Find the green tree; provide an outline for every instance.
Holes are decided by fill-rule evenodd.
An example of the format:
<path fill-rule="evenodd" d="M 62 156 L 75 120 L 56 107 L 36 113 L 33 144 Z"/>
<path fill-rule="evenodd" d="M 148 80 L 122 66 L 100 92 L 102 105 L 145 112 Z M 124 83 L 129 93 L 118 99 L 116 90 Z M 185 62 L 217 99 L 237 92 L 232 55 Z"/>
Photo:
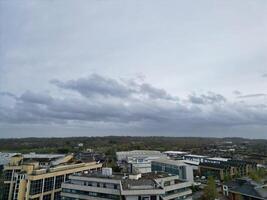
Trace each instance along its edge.
<path fill-rule="evenodd" d="M 216 200 L 214 199 L 218 198 L 218 194 L 215 181 L 213 177 L 211 176 L 209 177 L 208 178 L 208 179 L 206 187 L 204 189 L 203 195 L 202 199 L 205 200 Z"/>

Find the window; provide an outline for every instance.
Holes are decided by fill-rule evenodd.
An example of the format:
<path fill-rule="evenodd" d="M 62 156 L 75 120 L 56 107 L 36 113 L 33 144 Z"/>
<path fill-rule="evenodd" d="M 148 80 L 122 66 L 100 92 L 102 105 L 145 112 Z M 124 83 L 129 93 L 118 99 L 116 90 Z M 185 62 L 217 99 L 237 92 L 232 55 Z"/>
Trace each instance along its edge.
<path fill-rule="evenodd" d="M 53 190 L 54 182 L 54 177 L 49 177 L 51 178 L 47 178 L 45 179 L 44 188 L 44 192 L 50 191 Z"/>
<path fill-rule="evenodd" d="M 62 181 L 63 183 L 64 181 L 64 175 L 60 175 L 62 176 L 56 176 L 55 187 L 55 189 L 61 188 Z"/>
<path fill-rule="evenodd" d="M 11 180 L 13 171 L 11 170 L 5 170 L 4 173 L 4 180 L 6 181 L 10 181 Z"/>
<path fill-rule="evenodd" d="M 33 195 L 38 194 L 42 192 L 43 180 L 44 179 L 39 179 L 41 180 L 37 180 L 31 181 L 30 186 L 30 195 Z"/>
<path fill-rule="evenodd" d="M 55 192 L 54 195 L 54 200 L 61 200 L 61 192 Z"/>
<path fill-rule="evenodd" d="M 47 194 L 49 195 L 44 195 L 43 198 L 43 200 L 51 200 L 51 194 Z"/>
<path fill-rule="evenodd" d="M 158 198 L 154 195 L 150 197 L 150 200 L 156 200 Z"/>
<path fill-rule="evenodd" d="M 3 191 L 3 192 L 2 198 L 4 199 L 8 199 L 9 192 L 10 186 L 10 184 L 4 184 Z M 1 196 L 0 195 L 0 197 L 1 197 Z"/>

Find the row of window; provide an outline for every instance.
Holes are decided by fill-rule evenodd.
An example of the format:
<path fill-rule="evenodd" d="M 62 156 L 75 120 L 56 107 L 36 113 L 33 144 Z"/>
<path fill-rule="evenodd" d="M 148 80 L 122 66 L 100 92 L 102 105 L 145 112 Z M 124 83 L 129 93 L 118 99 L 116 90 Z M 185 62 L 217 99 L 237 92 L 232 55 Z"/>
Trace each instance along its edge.
<path fill-rule="evenodd" d="M 80 190 L 68 189 L 64 188 L 63 187 L 62 192 L 74 194 L 84 195 L 89 196 L 103 198 L 111 199 L 115 200 L 119 200 L 120 198 L 120 196 L 119 195 L 107 194 L 94 192 L 88 191 L 84 191 Z"/>
<path fill-rule="evenodd" d="M 54 200 L 61 200 L 62 199 L 61 196 L 61 192 L 55 192 L 54 195 Z M 52 199 L 52 195 L 50 194 L 45 195 L 43 196 L 43 200 L 51 200 Z M 40 198 L 38 197 L 36 198 L 30 199 L 33 200 L 40 200 Z"/>
<path fill-rule="evenodd" d="M 55 189 L 57 189 L 61 188 L 61 185 L 64 181 L 64 175 L 60 175 L 60 176 L 45 178 L 44 181 L 44 192 L 45 192 L 53 190 L 54 186 L 54 177 L 55 179 Z M 43 183 L 43 179 L 41 179 L 37 180 L 31 181 L 30 190 L 30 195 L 33 195 L 38 194 L 42 192 Z"/>
<path fill-rule="evenodd" d="M 117 184 L 113 184 L 107 183 L 109 184 L 104 183 L 94 182 L 84 181 L 83 184 L 85 186 L 101 187 L 103 188 L 118 189 L 119 187 L 119 185 Z"/>

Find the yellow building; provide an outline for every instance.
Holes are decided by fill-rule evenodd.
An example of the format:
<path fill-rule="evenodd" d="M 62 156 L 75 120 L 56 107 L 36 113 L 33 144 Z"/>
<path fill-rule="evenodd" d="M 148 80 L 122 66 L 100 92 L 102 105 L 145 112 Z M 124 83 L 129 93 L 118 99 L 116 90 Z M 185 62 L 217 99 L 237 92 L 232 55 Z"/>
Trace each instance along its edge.
<path fill-rule="evenodd" d="M 72 155 L 57 155 L 35 154 L 28 154 L 26 155 L 16 155 L 12 157 L 9 164 L 4 167 L 4 200 L 60 200 L 61 184 L 69 179 L 69 175 L 82 172 L 86 173 L 89 171 L 94 171 L 102 169 L 102 165 L 95 162 L 85 163 L 80 162 L 75 160 Z"/>

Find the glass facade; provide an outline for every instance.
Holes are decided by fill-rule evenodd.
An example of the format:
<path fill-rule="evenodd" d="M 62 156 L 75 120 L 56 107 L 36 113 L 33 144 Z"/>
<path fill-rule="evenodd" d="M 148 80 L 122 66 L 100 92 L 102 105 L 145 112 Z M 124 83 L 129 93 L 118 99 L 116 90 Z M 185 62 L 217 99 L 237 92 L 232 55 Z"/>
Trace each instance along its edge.
<path fill-rule="evenodd" d="M 178 175 L 182 179 L 186 179 L 186 167 L 184 166 L 180 166 L 172 165 L 164 163 L 152 162 L 151 169 L 152 171 L 156 171 L 165 172 L 169 174 Z"/>

